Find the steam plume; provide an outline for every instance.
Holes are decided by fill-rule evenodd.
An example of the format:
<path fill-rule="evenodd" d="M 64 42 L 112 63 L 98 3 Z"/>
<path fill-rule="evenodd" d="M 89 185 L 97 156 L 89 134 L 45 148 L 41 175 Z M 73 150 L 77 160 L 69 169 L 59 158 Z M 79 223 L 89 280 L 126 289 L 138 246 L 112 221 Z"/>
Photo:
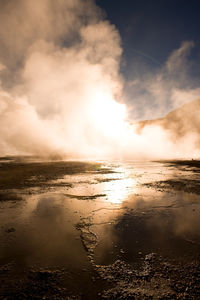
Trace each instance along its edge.
<path fill-rule="evenodd" d="M 196 151 L 196 136 L 191 138 L 193 144 L 183 153 L 181 149 L 186 140 L 175 142 L 161 124 L 146 126 L 139 135 L 135 128 L 126 121 L 126 106 L 119 102 L 122 98 L 123 79 L 119 71 L 120 60 L 122 52 L 120 37 L 116 28 L 103 18 L 101 10 L 91 0 L 45 0 L 41 1 L 23 0 L 1 0 L 0 5 L 0 81 L 0 155 L 11 154 L 28 154 L 74 156 L 87 157 L 110 156 L 132 158 L 164 158 L 168 156 L 181 156 Z M 169 99 L 177 98 L 189 91 L 183 90 L 178 86 L 172 89 L 172 82 L 166 79 L 166 72 L 176 75 L 175 71 L 181 68 L 187 53 L 194 44 L 187 42 L 182 45 L 180 49 L 172 54 L 161 73 L 156 76 L 154 81 L 146 80 L 146 85 L 156 99 L 163 99 L 163 86 L 168 85 L 173 91 Z M 136 91 L 142 83 L 138 81 Z M 161 108 L 166 109 L 164 100 Z"/>
<path fill-rule="evenodd" d="M 119 75 L 119 60 L 121 53 L 120 38 L 116 29 L 106 21 L 102 21 L 100 10 L 91 1 L 71 0 L 61 1 L 46 0 L 34 2 L 30 0 L 20 0 L 14 1 L 10 0 L 1 2 L 0 18 L 1 22 L 0 30 L 1 88 L 0 106 L 1 122 L 0 126 L 1 142 L 1 153 L 18 152 L 46 154 L 56 152 L 64 154 L 71 154 L 77 152 L 82 155 L 96 152 L 100 145 L 97 136 L 101 139 L 102 131 L 94 121 L 93 110 L 95 105 L 106 97 L 109 105 L 109 100 L 112 104 L 114 97 L 120 94 L 121 86 L 121 79 Z"/>

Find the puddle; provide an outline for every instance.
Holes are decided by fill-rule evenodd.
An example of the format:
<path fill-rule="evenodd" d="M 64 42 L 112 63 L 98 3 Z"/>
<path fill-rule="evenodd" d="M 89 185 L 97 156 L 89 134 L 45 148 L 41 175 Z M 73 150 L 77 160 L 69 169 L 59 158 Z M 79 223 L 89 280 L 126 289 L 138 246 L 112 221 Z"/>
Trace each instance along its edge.
<path fill-rule="evenodd" d="M 167 293 L 173 298 L 173 293 L 183 293 L 170 285 L 163 275 L 163 264 L 168 262 L 170 271 L 180 264 L 184 266 L 198 261 L 200 253 L 200 209 L 198 167 L 166 162 L 138 162 L 93 164 L 64 162 L 64 168 L 61 162 L 51 164 L 45 163 L 43 171 L 43 163 L 26 162 L 26 166 L 20 161 L 19 165 L 14 161 L 3 161 L 0 172 L 14 170 L 14 174 L 20 173 L 20 181 L 12 182 L 10 175 L 6 175 L 8 179 L 7 187 L 5 180 L 0 181 L 1 190 L 0 197 L 0 265 L 5 270 L 6 265 L 13 264 L 11 277 L 15 278 L 20 270 L 29 276 L 32 271 L 32 280 L 44 282 L 42 278 L 54 278 L 55 272 L 61 272 L 62 281 L 64 285 L 61 289 L 62 295 L 82 297 L 85 293 L 87 299 L 101 298 L 106 299 L 121 297 L 126 300 L 126 294 L 132 297 L 152 297 L 156 299 Z M 83 278 L 87 278 L 87 293 L 81 282 L 85 282 Z M 155 272 L 158 273 L 159 288 L 156 287 Z M 79 288 L 74 287 L 74 280 L 78 280 Z M 150 281 L 144 286 L 143 280 Z M 10 270 L 7 278 L 11 280 Z M 56 288 L 55 295 L 60 296 Z M 37 271 L 35 266 L 44 271 Z M 63 289 L 66 284 L 69 290 Z M 113 286 L 117 281 L 118 287 Z M 62 273 L 61 269 L 68 270 Z"/>

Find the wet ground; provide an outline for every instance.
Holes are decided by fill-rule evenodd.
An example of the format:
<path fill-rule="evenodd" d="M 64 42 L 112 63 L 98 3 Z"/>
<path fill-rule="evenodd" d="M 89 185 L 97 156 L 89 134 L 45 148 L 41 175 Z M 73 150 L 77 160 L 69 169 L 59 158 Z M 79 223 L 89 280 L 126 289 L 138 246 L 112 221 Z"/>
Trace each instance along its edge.
<path fill-rule="evenodd" d="M 0 299 L 200 299 L 200 161 L 134 162 L 110 163 L 60 161 L 44 162 L 36 158 L 14 157 L 5 157 L 0 159 Z"/>

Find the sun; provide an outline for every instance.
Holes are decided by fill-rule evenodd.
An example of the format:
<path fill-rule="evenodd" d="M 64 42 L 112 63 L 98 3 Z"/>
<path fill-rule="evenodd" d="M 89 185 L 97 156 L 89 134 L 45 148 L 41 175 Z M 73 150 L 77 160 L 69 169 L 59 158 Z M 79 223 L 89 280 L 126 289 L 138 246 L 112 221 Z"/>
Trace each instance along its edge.
<path fill-rule="evenodd" d="M 98 93 L 93 100 L 91 109 L 92 117 L 93 122 L 95 127 L 102 132 L 104 136 L 112 138 L 118 137 L 123 134 L 124 131 L 125 133 L 126 123 L 125 119 L 126 117 L 126 105 L 119 103 L 114 100 L 110 94 L 105 93 L 101 92 L 103 93 Z"/>

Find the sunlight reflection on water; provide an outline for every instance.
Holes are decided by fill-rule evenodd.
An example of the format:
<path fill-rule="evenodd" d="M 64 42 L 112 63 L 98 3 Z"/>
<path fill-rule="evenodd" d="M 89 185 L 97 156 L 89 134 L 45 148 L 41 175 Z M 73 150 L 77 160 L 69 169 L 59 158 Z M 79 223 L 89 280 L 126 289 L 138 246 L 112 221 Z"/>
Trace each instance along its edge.
<path fill-rule="evenodd" d="M 2 203 L 1 218 L 2 229 L 1 236 L 2 246 L 0 246 L 0 258 L 4 259 L 8 256 L 16 257 L 16 247 L 22 255 L 21 260 L 32 262 L 39 259 L 43 262 L 48 259 L 48 262 L 68 264 L 88 264 L 80 236 L 80 232 L 76 228 L 77 224 L 88 233 L 84 242 L 88 242 L 91 231 L 95 233 L 96 239 L 95 250 L 100 262 L 112 261 L 119 253 L 121 248 L 125 249 L 129 260 L 133 260 L 137 257 L 139 252 L 158 251 L 169 253 L 172 248 L 174 252 L 182 255 L 183 246 L 195 253 L 199 240 L 199 195 L 180 191 L 172 192 L 150 188 L 144 184 L 170 178 L 191 179 L 191 173 L 179 169 L 156 163 L 130 163 L 128 164 L 109 164 L 98 171 L 88 173 L 84 172 L 77 174 L 66 175 L 62 178 L 49 182 L 48 189 L 24 191 L 23 200 L 15 204 Z M 16 229 L 12 234 L 13 240 L 8 242 L 4 231 L 12 227 Z M 192 176 L 196 179 L 196 172 Z"/>
<path fill-rule="evenodd" d="M 107 195 L 107 199 L 109 203 L 110 202 L 116 204 L 120 204 L 127 198 L 130 193 L 134 193 L 134 186 L 136 183 L 136 181 L 132 178 L 128 178 L 124 176 L 120 177 L 122 178 L 109 182 L 106 182 L 104 185 L 104 191 Z"/>

